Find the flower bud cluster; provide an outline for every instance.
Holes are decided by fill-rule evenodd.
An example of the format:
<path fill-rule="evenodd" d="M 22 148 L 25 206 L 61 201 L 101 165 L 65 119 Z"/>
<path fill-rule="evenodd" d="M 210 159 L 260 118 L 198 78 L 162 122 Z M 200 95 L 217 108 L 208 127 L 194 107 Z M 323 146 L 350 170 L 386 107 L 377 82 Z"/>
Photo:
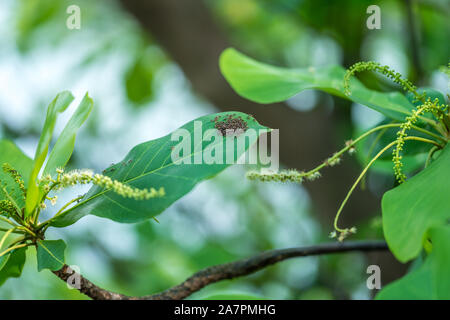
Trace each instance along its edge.
<path fill-rule="evenodd" d="M 424 94 L 419 94 L 417 91 L 417 87 L 412 84 L 409 80 L 403 79 L 401 74 L 389 68 L 389 66 L 383 66 L 377 62 L 369 61 L 367 62 L 358 62 L 351 66 L 345 75 L 344 80 L 344 93 L 348 96 L 351 94 L 350 89 L 350 78 L 356 74 L 365 71 L 375 71 L 380 73 L 391 79 L 395 83 L 399 84 L 406 91 L 411 92 L 414 96 L 416 101 L 423 101 L 425 96 Z"/>
<path fill-rule="evenodd" d="M 289 170 L 284 170 L 277 172 L 268 172 L 250 171 L 246 173 L 246 177 L 250 180 L 257 180 L 265 182 L 273 181 L 274 182 L 291 182 L 302 183 L 305 179 L 311 181 L 315 180 L 321 177 L 320 171 L 310 172 L 299 172 L 293 169 Z"/>
<path fill-rule="evenodd" d="M 412 111 L 412 115 L 407 117 L 404 123 L 402 123 L 399 130 L 397 134 L 396 144 L 393 153 L 394 174 L 399 183 L 403 183 L 406 179 L 406 175 L 402 171 L 403 164 L 402 161 L 403 158 L 400 153 L 402 153 L 405 142 L 405 138 L 407 137 L 407 133 L 417 121 L 420 116 L 428 112 L 433 113 L 437 118 L 445 108 L 445 106 L 439 106 L 439 99 L 435 99 L 432 103 L 429 98 L 425 103 Z"/>
<path fill-rule="evenodd" d="M 58 175 L 56 180 L 53 180 L 49 175 L 39 181 L 49 188 L 50 183 L 54 183 L 53 189 L 58 190 L 77 185 L 92 183 L 103 188 L 108 189 L 125 198 L 132 198 L 136 200 L 146 200 L 157 197 L 161 197 L 165 195 L 164 187 L 157 190 L 154 188 L 146 189 L 141 189 L 132 187 L 127 184 L 111 179 L 110 177 L 99 174 L 94 174 L 92 170 L 76 170 L 65 173 L 61 168 L 57 170 Z M 51 198 L 52 203 L 56 201 L 56 198 Z"/>
<path fill-rule="evenodd" d="M 7 163 L 3 163 L 2 166 L 3 171 L 7 174 L 11 176 L 21 191 L 23 199 L 25 200 L 26 196 L 26 189 L 24 183 L 24 181 L 22 177 L 11 165 Z"/>

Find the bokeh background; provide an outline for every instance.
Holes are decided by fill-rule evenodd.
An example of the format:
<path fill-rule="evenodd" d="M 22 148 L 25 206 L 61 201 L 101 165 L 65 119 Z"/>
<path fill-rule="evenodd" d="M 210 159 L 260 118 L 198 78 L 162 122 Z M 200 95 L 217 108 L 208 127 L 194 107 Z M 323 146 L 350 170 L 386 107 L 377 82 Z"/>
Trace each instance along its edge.
<path fill-rule="evenodd" d="M 234 93 L 219 73 L 218 58 L 223 49 L 232 46 L 259 60 L 287 67 L 305 67 L 332 64 L 350 65 L 361 60 L 374 60 L 391 66 L 421 86 L 430 86 L 448 94 L 447 77 L 439 72 L 439 67 L 447 64 L 450 53 L 449 0 L 338 1 L 316 0 L 121 0 L 74 1 L 60 0 L 1 0 L 0 5 L 0 138 L 12 138 L 30 157 L 34 153 L 48 104 L 59 91 L 70 89 L 77 98 L 56 129 L 57 134 L 87 90 L 95 102 L 95 110 L 78 136 L 70 168 L 90 168 L 99 171 L 121 160 L 134 145 L 164 135 L 198 116 L 225 110 L 236 110 L 252 114 L 263 124 L 280 130 L 280 155 L 283 166 L 301 169 L 310 168 L 340 148 L 347 139 L 382 120 L 382 116 L 367 108 L 312 90 L 305 91 L 282 104 L 263 106 L 244 100 Z M 361 168 L 357 161 L 348 157 L 341 166 L 324 171 L 323 179 L 304 185 L 246 182 L 244 166 L 231 167 L 215 178 L 201 184 L 158 217 L 159 223 L 152 221 L 133 225 L 121 224 L 88 215 L 70 228 L 49 230 L 48 239 L 64 239 L 68 245 L 66 262 L 79 267 L 83 275 L 102 287 L 129 295 L 143 295 L 158 292 L 178 283 L 201 268 L 246 257 L 269 249 L 308 245 L 327 241 L 335 212 Z M 250 276 L 213 285 L 195 294 L 193 299 L 215 294 L 245 294 L 274 299 L 370 299 L 376 293 L 366 288 L 366 267 L 371 264 L 380 264 L 383 285 L 403 275 L 409 266 L 399 264 L 389 253 L 355 254 L 303 258 L 284 262 Z M 366 189 L 355 192 L 344 213 L 343 224 L 356 225 L 360 231 L 354 239 L 381 239 L 380 196 L 394 184 L 392 176 L 370 173 Z M 31 251 L 21 278 L 8 280 L 0 289 L 0 299 L 86 299 L 47 271 L 37 272 L 35 259 Z M 366 8 L 372 4 L 381 6 L 381 30 L 368 30 Z M 81 30 L 68 30 L 66 8 L 73 3 L 81 8 Z M 364 74 L 360 77 L 369 87 L 381 90 L 398 90 L 391 83 L 376 75 Z M 67 200 L 87 190 L 79 187 L 59 196 Z"/>

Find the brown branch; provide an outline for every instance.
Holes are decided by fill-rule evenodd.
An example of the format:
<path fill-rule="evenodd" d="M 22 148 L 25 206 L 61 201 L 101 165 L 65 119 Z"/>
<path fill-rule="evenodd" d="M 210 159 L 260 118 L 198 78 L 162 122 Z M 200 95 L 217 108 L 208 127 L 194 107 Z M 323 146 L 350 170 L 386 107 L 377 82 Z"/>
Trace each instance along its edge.
<path fill-rule="evenodd" d="M 79 285 L 79 287 L 76 287 L 80 292 L 91 298 L 95 300 L 125 300 L 130 298 L 127 296 L 109 291 L 101 288 L 94 284 L 90 281 L 81 275 L 77 273 L 65 264 L 62 268 L 56 271 L 53 271 L 53 273 L 66 283 L 71 283 L 70 279 L 78 279 L 79 283 L 75 280 L 75 285 Z"/>
<path fill-rule="evenodd" d="M 267 251 L 246 259 L 236 261 L 206 268 L 196 273 L 182 283 L 160 293 L 141 297 L 131 297 L 108 291 L 97 286 L 72 270 L 67 265 L 53 273 L 66 282 L 72 276 L 79 277 L 80 292 L 96 300 L 176 300 L 183 299 L 200 290 L 206 286 L 224 280 L 231 279 L 251 274 L 255 272 L 277 263 L 291 258 L 357 251 L 367 252 L 372 251 L 388 250 L 387 244 L 383 241 L 350 241 L 342 243 L 335 242 L 306 247 L 291 248 Z"/>

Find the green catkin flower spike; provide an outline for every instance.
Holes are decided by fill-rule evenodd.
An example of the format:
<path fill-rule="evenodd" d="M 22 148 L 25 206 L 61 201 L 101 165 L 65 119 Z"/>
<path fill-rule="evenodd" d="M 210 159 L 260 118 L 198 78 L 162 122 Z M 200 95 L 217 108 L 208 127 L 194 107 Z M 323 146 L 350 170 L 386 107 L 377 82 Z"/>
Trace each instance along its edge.
<path fill-rule="evenodd" d="M 39 181 L 50 188 L 50 184 L 54 182 L 53 190 L 58 190 L 80 184 L 85 184 L 92 183 L 98 186 L 112 191 L 125 198 L 131 198 L 137 200 L 146 200 L 157 197 L 161 197 L 165 195 L 164 187 L 157 190 L 154 188 L 146 189 L 141 189 L 135 188 L 106 176 L 99 174 L 95 174 L 90 170 L 77 170 L 66 173 L 64 173 L 59 169 L 57 179 L 53 180 L 48 176 Z"/>
<path fill-rule="evenodd" d="M 350 78 L 358 73 L 365 71 L 375 71 L 380 73 L 384 75 L 390 79 L 395 83 L 399 84 L 406 91 L 411 92 L 414 96 L 416 101 L 421 101 L 423 102 L 425 98 L 425 94 L 419 94 L 417 91 L 417 87 L 412 84 L 409 80 L 402 78 L 401 74 L 389 68 L 389 66 L 383 66 L 377 62 L 369 61 L 367 62 L 358 62 L 351 66 L 347 71 L 344 77 L 344 91 L 347 96 L 351 94 L 350 87 Z"/>
<path fill-rule="evenodd" d="M 324 161 L 321 165 L 307 172 L 302 171 L 300 172 L 294 169 L 284 170 L 278 172 L 262 171 L 250 171 L 246 173 L 246 177 L 250 180 L 257 180 L 265 182 L 273 181 L 274 182 L 289 182 L 302 183 L 304 180 L 313 181 L 321 177 L 320 169 L 324 167 L 332 167 L 340 164 L 341 160 L 342 150 L 341 153 L 336 153 L 332 156 Z M 353 146 L 347 145 L 345 149 L 351 151 Z"/>
<path fill-rule="evenodd" d="M 18 171 L 14 169 L 11 165 L 7 163 L 3 163 L 2 166 L 2 168 L 5 173 L 10 175 L 18 186 L 21 191 L 23 200 L 25 201 L 26 197 L 26 190 L 24 181 L 22 177 L 18 172 Z"/>
<path fill-rule="evenodd" d="M 0 200 L 0 215 L 5 215 L 3 216 L 9 217 L 15 214 L 15 208 L 12 202 L 8 200 Z"/>
<path fill-rule="evenodd" d="M 403 166 L 401 153 L 403 150 L 406 136 L 407 138 L 407 133 L 417 121 L 420 116 L 426 113 L 432 113 L 438 120 L 442 120 L 443 116 L 443 113 L 448 106 L 443 105 L 439 105 L 439 100 L 435 99 L 432 103 L 429 98 L 423 105 L 421 105 L 412 111 L 412 115 L 407 117 L 404 123 L 401 124 L 400 129 L 397 133 L 397 137 L 395 143 L 395 147 L 393 151 L 393 156 L 394 172 L 395 176 L 399 183 L 404 183 L 407 177 L 402 171 Z"/>
<path fill-rule="evenodd" d="M 299 172 L 293 169 L 288 170 L 284 170 L 277 172 L 268 172 L 250 171 L 246 173 L 246 177 L 250 180 L 258 180 L 264 182 L 289 182 L 302 183 L 304 180 L 313 181 L 321 177 L 321 173 L 319 171 L 309 172 Z"/>
<path fill-rule="evenodd" d="M 273 181 L 274 182 L 291 182 L 302 183 L 305 177 L 305 172 L 299 172 L 295 170 L 284 170 L 279 172 L 268 172 L 250 171 L 246 173 L 246 177 L 250 180 L 257 180 L 265 182 Z"/>

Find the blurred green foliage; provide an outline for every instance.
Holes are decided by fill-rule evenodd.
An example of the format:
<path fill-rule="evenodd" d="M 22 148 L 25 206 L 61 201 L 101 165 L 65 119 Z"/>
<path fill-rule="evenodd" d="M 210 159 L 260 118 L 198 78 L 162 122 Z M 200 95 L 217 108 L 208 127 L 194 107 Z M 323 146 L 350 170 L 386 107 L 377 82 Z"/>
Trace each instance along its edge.
<path fill-rule="evenodd" d="M 36 137 L 43 119 L 42 102 L 63 89 L 82 88 L 90 91 L 99 105 L 77 145 L 80 151 L 74 154 L 70 167 L 89 167 L 100 170 L 115 160 L 105 157 L 120 159 L 132 143 L 145 141 L 160 134 L 158 127 L 161 123 L 172 123 L 172 128 L 178 126 L 182 111 L 190 120 L 201 114 L 213 112 L 213 108 L 197 98 L 184 77 L 164 51 L 115 0 L 92 1 L 8 0 L 0 4 L 0 24 L 10 26 L 0 30 L 0 46 L 3 50 L 0 68 L 0 137 L 12 138 L 30 153 L 34 152 Z M 100 286 L 129 295 L 144 295 L 163 290 L 182 281 L 201 268 L 245 257 L 269 249 L 291 246 L 308 245 L 326 240 L 330 229 L 322 228 L 311 212 L 309 199 L 304 189 L 291 185 L 262 185 L 244 180 L 243 169 L 235 167 L 199 186 L 182 201 L 169 208 L 156 222 L 146 222 L 135 225 L 120 225 L 95 217 L 84 218 L 80 224 L 62 232 L 53 231 L 55 238 L 62 238 L 68 243 L 66 262 L 79 266 L 85 276 Z M 448 13 L 448 1 L 421 1 L 413 7 L 421 40 L 418 50 L 423 65 L 417 67 L 412 60 L 408 26 L 403 1 L 379 1 L 382 11 L 382 30 L 369 31 L 365 27 L 366 9 L 370 2 L 357 0 L 335 1 L 282 0 L 278 1 L 235 0 L 208 0 L 207 4 L 216 23 L 221 26 L 232 44 L 259 60 L 292 67 L 303 67 L 336 64 L 348 66 L 355 61 L 373 59 L 413 76 L 424 72 L 421 83 L 442 88 L 438 67 L 446 64 L 450 55 Z M 224 293 L 253 295 L 266 298 L 303 299 L 369 298 L 373 295 L 365 287 L 367 261 L 364 255 L 350 254 L 341 256 L 315 257 L 288 261 L 245 278 L 214 284 L 191 297 L 200 298 Z M 48 271 L 37 272 L 34 249 L 30 249 L 22 278 L 9 280 L 0 289 L 0 299 L 86 299 Z M 69 4 L 78 4 L 82 9 L 82 30 L 71 31 L 65 27 L 66 9 Z M 358 226 L 361 231 L 356 237 L 366 238 L 382 238 L 380 223 L 375 219 Z M 370 88 L 391 90 L 395 87 L 374 75 L 365 75 L 361 78 Z M 7 114 L 15 114 L 11 104 L 13 99 L 24 103 L 18 122 Z M 122 122 L 135 121 L 134 128 L 123 129 Z M 14 81 L 19 82 L 22 92 L 11 86 Z M 43 92 L 37 84 L 43 83 L 48 90 Z M 18 96 L 9 100 L 5 98 L 8 94 Z M 361 123 L 355 119 L 355 131 Z"/>

